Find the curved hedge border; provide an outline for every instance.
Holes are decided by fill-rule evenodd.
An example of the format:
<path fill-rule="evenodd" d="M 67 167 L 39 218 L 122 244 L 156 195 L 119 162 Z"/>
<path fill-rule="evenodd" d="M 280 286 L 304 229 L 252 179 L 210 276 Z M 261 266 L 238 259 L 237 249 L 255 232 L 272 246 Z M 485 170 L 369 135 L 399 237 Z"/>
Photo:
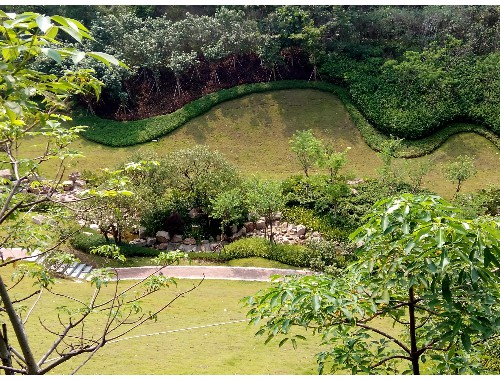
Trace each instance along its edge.
<path fill-rule="evenodd" d="M 105 145 L 113 147 L 125 147 L 152 141 L 173 131 L 192 119 L 205 113 L 218 104 L 254 93 L 291 89 L 314 89 L 331 93 L 337 96 L 343 103 L 356 126 L 369 146 L 376 151 L 380 150 L 381 144 L 390 138 L 372 126 L 355 106 L 347 90 L 341 87 L 325 82 L 314 82 L 295 80 L 287 80 L 274 82 L 246 84 L 223 90 L 202 97 L 169 114 L 136 121 L 127 121 L 121 122 L 99 118 L 95 116 L 75 117 L 75 122 L 90 127 L 81 134 L 86 139 Z M 500 150 L 500 137 L 483 126 L 464 123 L 453 123 L 430 136 L 417 140 L 403 140 L 404 149 L 400 152 L 399 157 L 410 158 L 422 156 L 430 153 L 439 147 L 452 135 L 464 132 L 473 132 L 483 136 L 492 142 Z"/>

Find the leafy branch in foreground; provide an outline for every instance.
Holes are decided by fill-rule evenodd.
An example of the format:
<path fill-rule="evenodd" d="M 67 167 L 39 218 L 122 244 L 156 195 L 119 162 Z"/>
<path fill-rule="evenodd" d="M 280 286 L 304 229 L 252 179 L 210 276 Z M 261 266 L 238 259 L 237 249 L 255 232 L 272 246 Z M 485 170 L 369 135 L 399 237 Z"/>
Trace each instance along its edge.
<path fill-rule="evenodd" d="M 347 268 L 343 276 L 334 278 L 324 275 L 286 278 L 273 284 L 271 288 L 245 299 L 252 322 L 256 324 L 267 318 L 257 334 L 267 336 L 266 343 L 277 337 L 284 337 L 279 345 L 289 338 L 294 346 L 301 335 L 295 333 L 298 326 L 321 335 L 323 344 L 329 348 L 317 354 L 319 373 L 345 371 L 353 373 L 406 373 L 421 374 L 421 363 L 432 362 L 425 370 L 437 374 L 480 373 L 479 356 L 482 343 L 498 335 L 500 328 L 500 284 L 499 280 L 500 256 L 500 220 L 492 218 L 469 220 L 460 219 L 459 210 L 437 196 L 417 196 L 406 194 L 377 202 L 363 225 L 350 236 L 360 247 L 357 253 L 359 260 Z"/>
<path fill-rule="evenodd" d="M 0 64 L 0 168 L 8 167 L 11 178 L 0 182 L 0 248 L 25 248 L 28 256 L 44 257 L 47 267 L 36 264 L 20 264 L 21 259 L 1 256 L 0 269 L 0 317 L 4 321 L 0 334 L 0 369 L 7 374 L 45 374 L 69 360 L 84 355 L 88 357 L 72 372 L 75 373 L 101 348 L 151 320 L 155 320 L 172 302 L 197 288 L 203 280 L 184 291 L 175 295 L 156 310 L 148 311 L 142 309 L 141 301 L 176 283 L 160 273 L 163 268 L 178 261 L 182 255 L 175 252 L 160 258 L 159 267 L 152 275 L 122 287 L 115 270 L 99 269 L 91 272 L 91 285 L 95 288 L 88 299 L 80 298 L 57 290 L 57 285 L 49 270 L 51 266 L 75 260 L 72 256 L 60 250 L 63 244 L 72 234 L 75 217 L 73 204 L 82 200 L 68 202 L 52 199 L 62 181 L 67 161 L 79 154 L 68 147 L 85 127 L 72 127 L 65 124 L 72 119 L 66 115 L 71 97 L 75 95 L 99 96 L 102 84 L 87 70 L 68 71 L 60 76 L 42 73 L 33 69 L 31 64 L 40 55 L 59 62 L 69 58 L 76 64 L 87 56 L 110 65 L 124 65 L 113 57 L 99 52 L 84 52 L 74 48 L 63 47 L 56 37 L 62 30 L 79 43 L 91 37 L 87 29 L 76 20 L 59 16 L 46 16 L 30 12 L 17 14 L 0 11 L 0 50 L 3 58 Z M 45 332 L 54 336 L 54 341 L 36 353 L 28 336 L 29 327 L 36 308 L 55 299 L 59 300 L 56 322 L 45 316 L 38 322 Z M 131 164 L 111 176 L 108 189 L 91 189 L 82 199 L 107 199 L 130 196 L 131 192 L 126 188 L 128 174 L 143 164 Z M 31 136 L 43 136 L 46 145 L 33 157 L 19 156 L 19 146 L 28 143 Z M 48 161 L 54 162 L 57 168 L 55 177 L 42 183 L 38 173 L 40 166 Z M 34 210 L 43 204 L 49 205 L 46 222 L 39 226 L 29 222 Z M 107 246 L 102 254 L 122 258 L 117 247 Z M 43 189 L 35 194 L 25 193 L 35 179 Z M 23 288 L 20 283 L 34 280 L 33 287 Z M 111 295 L 103 289 L 113 286 Z M 41 358 L 35 357 L 42 350 Z"/>

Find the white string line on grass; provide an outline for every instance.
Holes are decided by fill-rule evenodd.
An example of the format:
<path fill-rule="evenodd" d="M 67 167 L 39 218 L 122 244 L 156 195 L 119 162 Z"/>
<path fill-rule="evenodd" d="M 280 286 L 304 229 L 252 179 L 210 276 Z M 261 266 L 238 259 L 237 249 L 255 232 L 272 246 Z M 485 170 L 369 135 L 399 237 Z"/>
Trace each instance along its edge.
<path fill-rule="evenodd" d="M 196 326 L 171 330 L 160 332 L 139 335 L 126 337 L 106 342 L 109 344 L 116 343 L 127 340 L 132 339 L 159 335 L 178 332 L 187 331 L 198 329 L 206 328 L 225 325 L 246 322 L 251 320 L 249 319 L 244 319 L 240 320 L 223 322 L 205 325 L 200 326 Z"/>
<path fill-rule="evenodd" d="M 119 339 L 108 341 L 105 343 L 110 344 L 117 343 L 122 341 L 144 337 L 160 335 L 171 333 L 179 332 L 211 327 L 220 326 L 231 324 L 246 322 L 252 319 L 243 319 L 241 320 L 232 321 L 216 323 L 206 325 L 175 329 L 166 331 L 139 335 L 126 337 Z M 56 357 L 47 360 L 46 362 L 50 362 L 58 359 L 60 357 Z"/>

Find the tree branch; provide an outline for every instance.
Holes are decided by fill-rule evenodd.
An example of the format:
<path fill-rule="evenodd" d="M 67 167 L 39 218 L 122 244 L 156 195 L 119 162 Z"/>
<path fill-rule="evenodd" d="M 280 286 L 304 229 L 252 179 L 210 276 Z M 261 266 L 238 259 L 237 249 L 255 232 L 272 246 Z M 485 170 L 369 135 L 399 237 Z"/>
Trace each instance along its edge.
<path fill-rule="evenodd" d="M 374 327 L 369 326 L 365 324 L 363 324 L 357 323 L 356 325 L 363 328 L 368 330 L 373 331 L 387 338 L 395 343 L 399 346 L 406 352 L 410 355 L 410 349 L 400 341 L 394 337 Z"/>

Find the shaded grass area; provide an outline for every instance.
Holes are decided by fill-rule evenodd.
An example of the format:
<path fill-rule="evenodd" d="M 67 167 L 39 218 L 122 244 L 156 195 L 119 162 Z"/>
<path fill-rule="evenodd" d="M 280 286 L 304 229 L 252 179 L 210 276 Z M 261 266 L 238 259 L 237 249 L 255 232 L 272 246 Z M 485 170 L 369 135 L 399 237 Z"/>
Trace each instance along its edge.
<path fill-rule="evenodd" d="M 338 151 L 350 146 L 347 165 L 344 171 L 355 177 L 375 177 L 382 163 L 374 151 L 367 144 L 353 122 L 343 103 L 331 93 L 309 89 L 287 90 L 254 94 L 222 103 L 203 115 L 188 122 L 183 126 L 158 141 L 124 148 L 113 148 L 81 139 L 71 146 L 86 156 L 70 162 L 67 172 L 89 170 L 107 167 L 111 169 L 134 153 L 152 151 L 162 154 L 200 144 L 204 144 L 219 151 L 245 175 L 255 174 L 270 178 L 283 179 L 290 175 L 300 173 L 301 169 L 289 147 L 289 139 L 296 130 L 312 129 L 315 135 Z M 455 186 L 443 178 L 442 165 L 461 154 L 476 155 L 479 174 L 464 183 L 463 192 L 478 190 L 489 184 L 500 185 L 500 173 L 498 169 L 500 162 L 499 150 L 493 143 L 474 133 L 460 133 L 452 136 L 439 148 L 424 158 L 398 159 L 400 163 L 406 162 L 410 165 L 422 159 L 430 158 L 435 161 L 431 173 L 426 177 L 423 185 L 443 196 L 452 197 Z M 44 147 L 42 138 L 36 137 L 23 142 L 21 149 L 25 156 L 39 153 Z M 42 172 L 48 177 L 55 173 L 55 163 L 42 163 Z"/>

